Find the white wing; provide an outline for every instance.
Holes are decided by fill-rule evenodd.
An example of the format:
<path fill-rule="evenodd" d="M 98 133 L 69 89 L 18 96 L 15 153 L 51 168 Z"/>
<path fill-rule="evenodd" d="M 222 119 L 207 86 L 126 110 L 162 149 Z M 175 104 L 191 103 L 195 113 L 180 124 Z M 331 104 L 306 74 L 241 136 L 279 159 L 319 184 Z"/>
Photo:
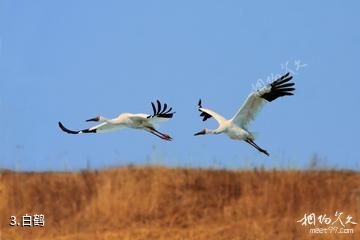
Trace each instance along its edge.
<path fill-rule="evenodd" d="M 265 100 L 260 97 L 257 91 L 250 94 L 245 101 L 233 118 L 230 120 L 234 123 L 240 127 L 246 129 L 251 121 L 254 120 L 258 112 L 259 112 L 265 101 Z"/>
<path fill-rule="evenodd" d="M 209 117 L 210 116 L 213 117 L 219 124 L 221 124 L 227 120 L 224 117 L 217 113 L 209 109 L 204 108 L 200 107 L 199 110 L 200 112 L 208 114 L 206 115 L 204 115 L 203 114 L 204 118 L 203 121 L 206 121 L 207 118 L 211 118 Z M 208 115 L 210 115 L 208 116 L 207 115 Z"/>
<path fill-rule="evenodd" d="M 129 117 L 130 119 L 134 121 L 138 121 L 142 122 L 145 121 L 153 124 L 161 122 L 167 121 L 172 118 L 173 114 L 173 113 L 165 115 L 167 116 L 152 115 L 141 113 L 139 114 L 134 114 L 134 115 Z"/>
<path fill-rule="evenodd" d="M 153 124 L 154 124 L 167 121 L 171 118 L 154 117 L 150 118 L 148 118 L 148 122 L 152 123 Z"/>
<path fill-rule="evenodd" d="M 292 79 L 289 72 L 269 84 L 265 86 L 250 94 L 245 101 L 233 118 L 231 120 L 237 125 L 242 128 L 246 129 L 251 121 L 254 120 L 257 114 L 263 105 L 264 103 L 273 101 L 279 97 L 293 95 L 292 91 L 296 89 L 292 87 L 296 84 L 292 83 L 286 83 Z"/>
<path fill-rule="evenodd" d="M 89 131 L 96 131 L 96 133 L 112 132 L 115 131 L 119 130 L 125 127 L 123 126 L 125 125 L 116 124 L 112 124 L 108 122 L 104 122 L 104 123 L 99 124 L 90 128 L 89 127 Z"/>
<path fill-rule="evenodd" d="M 203 121 L 205 121 L 210 118 L 213 117 L 219 124 L 220 126 L 223 122 L 227 121 L 223 116 L 217 113 L 212 110 L 208 109 L 202 107 L 202 103 L 201 99 L 199 99 L 198 106 L 198 110 L 201 112 L 200 117 L 203 117 Z"/>

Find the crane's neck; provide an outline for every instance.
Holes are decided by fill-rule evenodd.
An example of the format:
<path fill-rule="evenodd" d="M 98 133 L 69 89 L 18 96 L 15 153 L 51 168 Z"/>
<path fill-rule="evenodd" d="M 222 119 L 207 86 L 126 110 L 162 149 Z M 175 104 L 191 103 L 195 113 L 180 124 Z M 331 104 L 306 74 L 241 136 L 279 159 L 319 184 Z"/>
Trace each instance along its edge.
<path fill-rule="evenodd" d="M 211 130 L 213 129 L 205 129 L 207 128 L 204 129 L 199 132 L 194 134 L 196 136 L 200 135 L 213 134 L 219 134 L 223 132 L 223 130 L 219 128 L 217 129 Z"/>
<path fill-rule="evenodd" d="M 206 129 L 206 134 L 219 134 L 224 132 L 224 129 L 223 129 L 219 127 L 220 128 L 214 129 Z"/>

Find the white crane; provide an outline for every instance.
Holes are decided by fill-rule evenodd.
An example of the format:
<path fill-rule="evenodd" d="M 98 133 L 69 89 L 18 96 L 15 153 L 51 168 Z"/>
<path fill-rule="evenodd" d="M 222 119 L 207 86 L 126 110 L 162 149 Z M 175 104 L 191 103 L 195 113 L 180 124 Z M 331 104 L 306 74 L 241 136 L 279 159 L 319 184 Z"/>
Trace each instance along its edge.
<path fill-rule="evenodd" d="M 97 117 L 86 120 L 87 122 L 91 121 L 100 122 L 98 125 L 85 129 L 77 131 L 70 130 L 65 127 L 61 122 L 58 122 L 59 127 L 65 132 L 70 134 L 93 133 L 98 133 L 109 132 L 121 129 L 126 127 L 136 129 L 142 129 L 147 131 L 164 140 L 170 141 L 173 139 L 167 134 L 162 133 L 155 129 L 155 124 L 162 121 L 168 120 L 173 117 L 174 112 L 172 112 L 172 108 L 167 109 L 167 104 L 165 103 L 162 108 L 160 101 L 157 99 L 157 106 L 152 102 L 153 113 L 152 115 L 140 113 L 140 114 L 125 113 L 121 114 L 117 117 L 112 119 L 108 119 L 102 116 L 97 116 Z"/>
<path fill-rule="evenodd" d="M 269 153 L 265 150 L 259 147 L 254 141 L 254 134 L 248 130 L 249 123 L 254 119 L 265 102 L 270 102 L 280 97 L 293 95 L 294 87 L 295 83 L 288 83 L 292 78 L 289 72 L 274 81 L 249 94 L 249 95 L 243 104 L 234 116 L 229 120 L 217 113 L 209 109 L 203 108 L 200 99 L 198 105 L 198 109 L 201 113 L 200 116 L 203 117 L 203 121 L 205 121 L 209 118 L 213 117 L 219 124 L 218 128 L 213 130 L 205 129 L 193 135 L 217 134 L 224 133 L 232 139 L 239 140 L 243 140 L 251 145 L 261 152 L 269 156 Z"/>

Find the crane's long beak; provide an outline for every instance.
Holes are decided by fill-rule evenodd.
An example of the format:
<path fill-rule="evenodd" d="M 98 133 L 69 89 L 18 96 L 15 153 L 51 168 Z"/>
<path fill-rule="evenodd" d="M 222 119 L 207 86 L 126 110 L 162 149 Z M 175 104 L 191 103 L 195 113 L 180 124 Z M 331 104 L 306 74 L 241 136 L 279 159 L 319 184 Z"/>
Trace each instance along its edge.
<path fill-rule="evenodd" d="M 206 130 L 205 129 L 201 130 L 201 131 L 194 134 L 194 136 L 203 135 L 207 134 L 206 133 Z"/>
<path fill-rule="evenodd" d="M 94 121 L 97 122 L 101 119 L 100 118 L 98 115 L 97 117 L 89 119 L 86 120 L 86 122 Z"/>

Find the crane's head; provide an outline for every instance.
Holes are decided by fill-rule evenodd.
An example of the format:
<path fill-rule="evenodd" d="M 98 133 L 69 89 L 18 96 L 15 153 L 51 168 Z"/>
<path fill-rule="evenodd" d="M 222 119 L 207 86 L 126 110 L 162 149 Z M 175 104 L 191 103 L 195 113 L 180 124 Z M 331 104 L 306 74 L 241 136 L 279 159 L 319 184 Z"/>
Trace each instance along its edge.
<path fill-rule="evenodd" d="M 209 130 L 205 128 L 205 129 L 202 130 L 194 134 L 194 136 L 203 135 L 210 133 L 210 131 Z"/>

